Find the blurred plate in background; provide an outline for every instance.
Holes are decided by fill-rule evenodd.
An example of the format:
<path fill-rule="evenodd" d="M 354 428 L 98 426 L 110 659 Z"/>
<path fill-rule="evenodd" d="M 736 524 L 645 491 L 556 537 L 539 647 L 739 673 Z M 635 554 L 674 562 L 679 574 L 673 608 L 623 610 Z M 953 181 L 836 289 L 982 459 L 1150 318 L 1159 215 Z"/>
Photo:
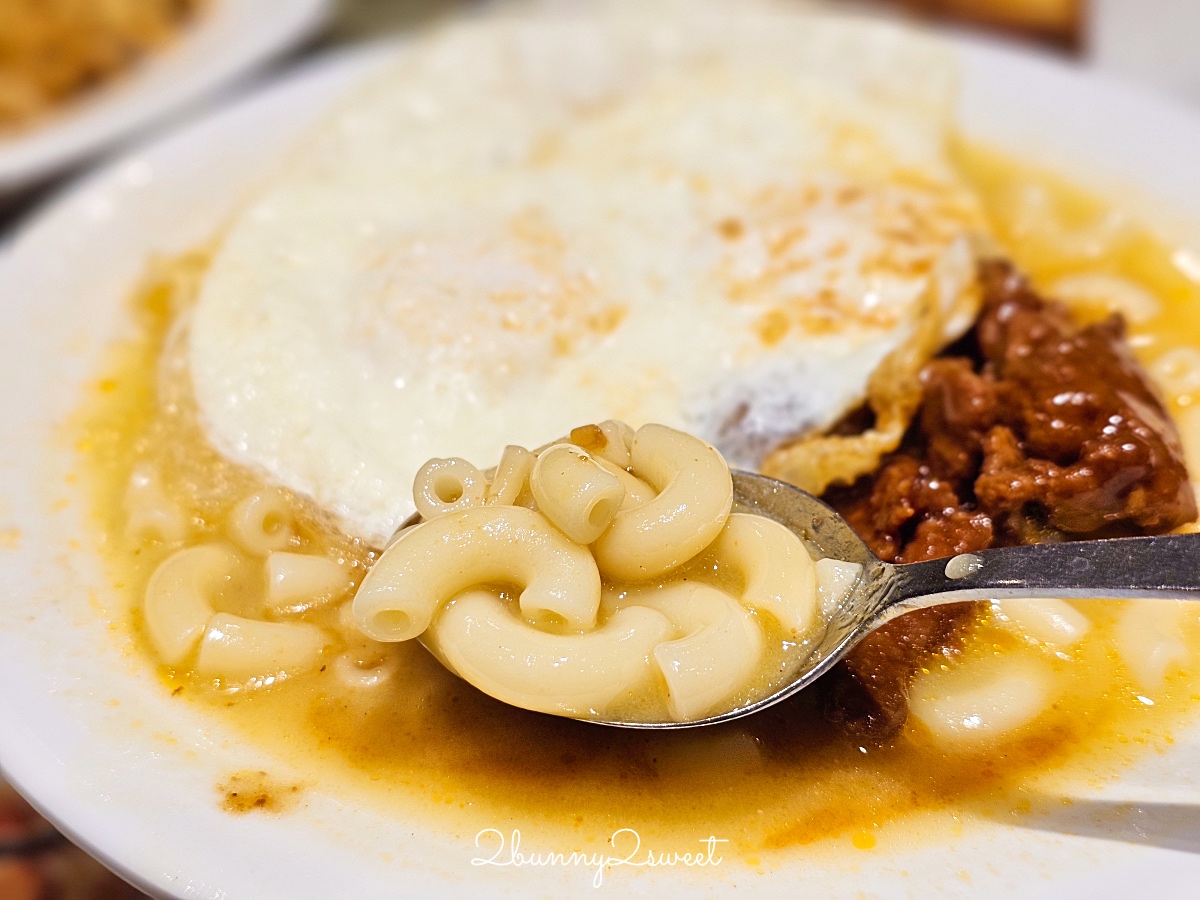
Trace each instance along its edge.
<path fill-rule="evenodd" d="M 200 16 L 184 28 L 177 40 L 84 95 L 67 101 L 64 105 L 11 134 L 0 136 L 0 197 L 34 185 L 138 133 L 169 114 L 194 103 L 250 73 L 314 33 L 327 20 L 334 0 L 211 0 Z"/>

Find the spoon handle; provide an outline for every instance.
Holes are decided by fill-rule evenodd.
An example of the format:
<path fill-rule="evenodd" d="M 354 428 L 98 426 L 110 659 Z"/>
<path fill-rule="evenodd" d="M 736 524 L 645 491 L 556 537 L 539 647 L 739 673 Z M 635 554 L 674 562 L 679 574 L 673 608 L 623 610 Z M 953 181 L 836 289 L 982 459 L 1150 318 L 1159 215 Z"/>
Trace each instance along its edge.
<path fill-rule="evenodd" d="M 995 549 L 925 562 L 893 566 L 893 579 L 881 612 L 885 620 L 912 609 L 962 601 L 1011 598 L 1159 598 L 1200 599 L 1200 534 L 1172 535 L 1047 544 Z"/>

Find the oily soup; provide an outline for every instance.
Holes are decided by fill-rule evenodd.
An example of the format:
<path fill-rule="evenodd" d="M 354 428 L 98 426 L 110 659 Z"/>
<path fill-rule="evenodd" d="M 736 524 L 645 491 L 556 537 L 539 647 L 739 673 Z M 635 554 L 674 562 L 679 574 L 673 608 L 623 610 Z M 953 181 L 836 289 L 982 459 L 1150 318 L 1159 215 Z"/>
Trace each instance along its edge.
<path fill-rule="evenodd" d="M 901 733 L 883 746 L 860 747 L 825 721 L 811 691 L 740 723 L 692 732 L 654 734 L 610 729 L 507 707 L 450 674 L 417 642 L 374 645 L 349 626 L 344 609 L 379 551 L 343 534 L 305 500 L 271 486 L 212 450 L 198 425 L 181 366 L 177 322 L 195 294 L 209 257 L 201 251 L 155 265 L 132 301 L 138 336 L 116 348 L 111 369 L 89 393 L 79 447 L 91 475 L 103 551 L 130 610 L 119 622 L 150 655 L 141 604 L 156 567 L 179 546 L 221 542 L 227 574 L 212 603 L 223 612 L 252 614 L 266 592 L 280 619 L 324 628 L 337 638 L 314 671 L 284 679 L 252 675 L 237 683 L 172 666 L 159 666 L 165 691 L 264 746 L 326 789 L 467 833 L 499 823 L 566 836 L 566 842 L 603 838 L 620 826 L 687 847 L 701 831 L 729 838 L 731 850 L 751 858 L 762 852 L 847 833 L 865 847 L 873 828 L 919 809 L 1023 808 L 1021 788 L 1033 775 L 1058 767 L 1098 779 L 1150 748 L 1162 750 L 1196 698 L 1192 684 L 1200 627 L 1195 614 L 1170 601 L 1134 603 L 1077 602 L 1074 617 L 1008 606 L 985 613 L 958 655 L 929 660 L 913 687 L 913 713 Z M 1056 177 L 979 147 L 959 144 L 955 156 L 984 202 L 1002 246 L 1041 289 L 1067 300 L 1083 321 L 1116 307 L 1128 316 L 1131 345 L 1156 378 L 1183 434 L 1193 472 L 1200 471 L 1200 427 L 1193 404 L 1200 396 L 1200 289 L 1184 258 L 1118 210 Z M 929 730 L 949 703 L 1019 707 L 1033 695 L 1037 708 L 1015 710 L 1016 726 L 997 734 Z M 282 570 L 263 574 L 262 557 L 271 550 L 289 552 Z M 1011 692 L 1012 678 L 1040 681 L 1040 690 Z M 291 594 L 297 580 L 320 589 Z"/>

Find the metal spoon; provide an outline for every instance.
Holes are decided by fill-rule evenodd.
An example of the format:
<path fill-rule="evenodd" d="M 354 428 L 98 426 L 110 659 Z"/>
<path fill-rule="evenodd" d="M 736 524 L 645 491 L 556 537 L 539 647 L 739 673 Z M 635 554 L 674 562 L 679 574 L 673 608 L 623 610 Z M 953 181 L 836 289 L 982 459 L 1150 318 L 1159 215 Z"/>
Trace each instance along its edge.
<path fill-rule="evenodd" d="M 925 562 L 899 565 L 886 563 L 874 555 L 840 515 L 818 499 L 790 485 L 756 474 L 734 471 L 734 511 L 757 513 L 778 521 L 802 537 L 820 555 L 863 565 L 859 580 L 829 618 L 824 632 L 786 686 L 752 704 L 704 719 L 685 722 L 640 722 L 598 721 L 602 724 L 626 728 L 667 730 L 707 726 L 749 716 L 798 693 L 826 673 L 872 631 L 909 611 L 954 602 L 1012 598 L 1190 598 L 1200 591 L 1200 533 L 1046 544 L 988 550 Z"/>

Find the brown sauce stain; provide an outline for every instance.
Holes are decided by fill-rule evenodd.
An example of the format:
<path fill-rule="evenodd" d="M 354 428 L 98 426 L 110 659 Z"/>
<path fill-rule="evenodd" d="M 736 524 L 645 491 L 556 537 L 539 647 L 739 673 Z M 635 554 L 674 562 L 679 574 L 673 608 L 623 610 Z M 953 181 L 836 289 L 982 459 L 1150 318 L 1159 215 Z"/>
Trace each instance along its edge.
<path fill-rule="evenodd" d="M 267 772 L 259 770 L 243 770 L 230 774 L 217 785 L 221 808 L 230 814 L 240 815 L 252 812 L 280 813 L 292 808 L 302 789 L 298 784 L 281 782 L 271 777 Z"/>

